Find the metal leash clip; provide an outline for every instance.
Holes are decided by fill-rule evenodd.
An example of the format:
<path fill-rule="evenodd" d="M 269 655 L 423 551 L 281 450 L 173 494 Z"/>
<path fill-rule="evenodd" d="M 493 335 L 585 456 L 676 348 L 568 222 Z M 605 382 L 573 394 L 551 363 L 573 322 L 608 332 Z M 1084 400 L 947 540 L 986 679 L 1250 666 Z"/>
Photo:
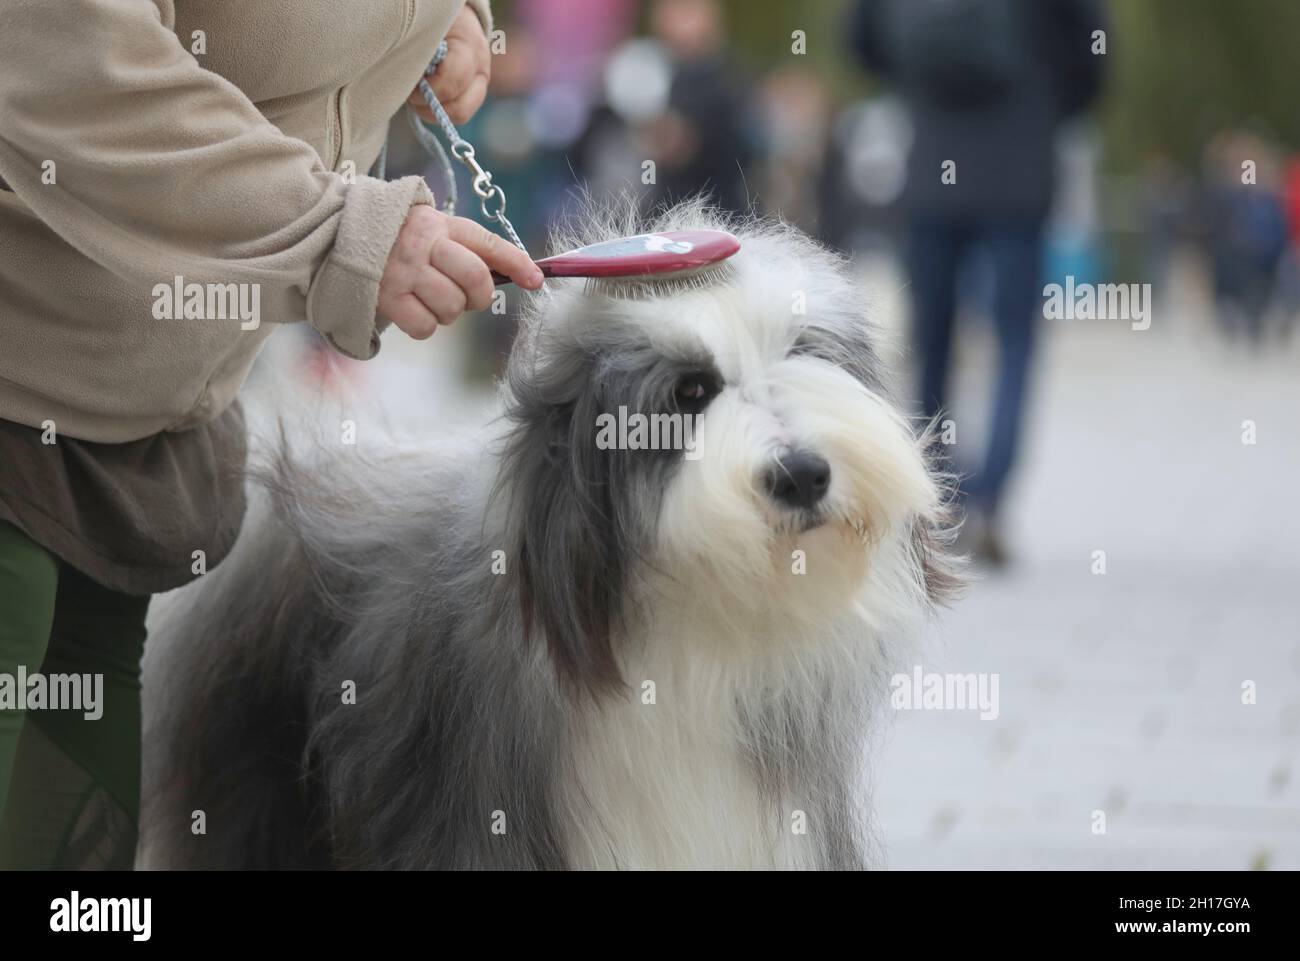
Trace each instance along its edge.
<path fill-rule="evenodd" d="M 451 147 L 451 153 L 473 174 L 472 189 L 480 201 L 480 208 L 484 219 L 497 223 L 510 241 L 526 254 L 527 250 L 510 220 L 506 216 L 507 198 L 501 186 L 492 182 L 492 174 L 478 162 L 474 146 L 462 137 L 433 92 L 426 75 L 419 81 L 418 88 L 434 114 Z M 408 119 L 416 137 L 429 155 L 439 162 L 447 187 L 447 199 L 439 208 L 453 215 L 459 198 L 454 169 L 443 144 L 413 109 L 408 106 Z M 441 41 L 426 73 L 433 73 L 447 55 L 447 43 Z M 386 141 L 375 166 L 373 175 L 383 180 L 386 172 L 387 146 Z"/>

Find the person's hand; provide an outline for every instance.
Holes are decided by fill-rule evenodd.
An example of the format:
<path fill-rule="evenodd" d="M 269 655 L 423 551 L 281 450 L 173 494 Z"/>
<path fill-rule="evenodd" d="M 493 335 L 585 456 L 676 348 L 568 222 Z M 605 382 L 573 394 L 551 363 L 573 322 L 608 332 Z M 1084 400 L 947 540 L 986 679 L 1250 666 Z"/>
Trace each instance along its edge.
<path fill-rule="evenodd" d="M 467 6 L 461 9 L 444 38 L 448 48 L 446 57 L 433 74 L 427 76 L 435 94 L 453 122 L 459 124 L 468 121 L 484 102 L 490 77 L 491 55 L 488 41 L 478 16 Z M 408 101 L 422 118 L 432 123 L 436 119 L 417 86 Z"/>
<path fill-rule="evenodd" d="M 428 204 L 413 206 L 388 256 L 379 287 L 378 312 L 411 337 L 422 340 L 432 335 L 439 325 L 450 325 L 467 309 L 484 309 L 490 305 L 494 289 L 491 270 L 504 274 L 524 289 L 538 289 L 544 280 L 542 272 L 521 249 L 469 219 L 444 214 Z"/>

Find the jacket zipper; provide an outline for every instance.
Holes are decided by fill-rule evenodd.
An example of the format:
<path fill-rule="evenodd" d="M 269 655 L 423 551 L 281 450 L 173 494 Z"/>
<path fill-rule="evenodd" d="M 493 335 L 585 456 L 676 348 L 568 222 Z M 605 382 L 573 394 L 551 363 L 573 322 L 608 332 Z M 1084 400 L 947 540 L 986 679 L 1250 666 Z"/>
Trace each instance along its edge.
<path fill-rule="evenodd" d="M 330 106 L 330 137 L 331 155 L 329 159 L 329 170 L 336 171 L 342 158 L 343 149 L 342 136 L 342 108 L 341 104 L 344 88 L 340 87 L 331 97 Z"/>

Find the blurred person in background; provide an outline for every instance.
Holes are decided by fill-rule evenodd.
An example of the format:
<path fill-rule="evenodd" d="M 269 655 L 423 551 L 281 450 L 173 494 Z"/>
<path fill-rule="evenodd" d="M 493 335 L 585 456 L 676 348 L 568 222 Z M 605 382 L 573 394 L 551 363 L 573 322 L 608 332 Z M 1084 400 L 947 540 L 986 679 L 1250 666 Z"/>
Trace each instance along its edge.
<path fill-rule="evenodd" d="M 657 201 L 674 202 L 701 192 L 707 193 L 714 204 L 729 211 L 744 212 L 749 208 L 743 178 L 751 156 L 742 122 L 745 100 L 725 61 L 726 26 L 717 0 L 656 0 L 651 9 L 650 31 L 666 52 L 671 62 L 671 80 L 666 111 L 647 125 L 645 142 L 653 147 L 657 170 Z"/>
<path fill-rule="evenodd" d="M 1300 153 L 1288 158 L 1283 184 L 1283 195 L 1287 218 L 1289 241 L 1288 248 L 1283 256 L 1278 279 L 1280 308 L 1278 316 L 1279 332 L 1283 341 L 1287 343 L 1292 335 L 1300 309 Z"/>
<path fill-rule="evenodd" d="M 814 71 L 799 66 L 774 70 L 762 79 L 756 94 L 756 115 L 761 147 L 754 183 L 765 210 L 825 241 L 832 239 L 823 221 L 831 121 L 831 95 L 826 85 Z"/>
<path fill-rule="evenodd" d="M 1192 192 L 1188 179 L 1168 152 L 1157 149 L 1150 152 L 1144 159 L 1141 177 L 1141 194 L 1145 243 L 1144 263 L 1146 276 L 1153 285 L 1157 296 L 1164 296 L 1169 286 L 1176 250 L 1188 232 L 1187 215 Z"/>
<path fill-rule="evenodd" d="M 826 169 L 822 180 L 821 236 L 834 246 L 854 252 L 873 252 L 892 257 L 899 231 L 901 193 L 906 179 L 907 162 L 912 136 L 910 117 L 898 96 L 878 95 L 850 103 L 840 110 L 834 121 L 826 153 Z"/>
<path fill-rule="evenodd" d="M 1261 344 L 1289 240 L 1278 154 L 1273 144 L 1246 130 L 1231 129 L 1220 132 L 1207 143 L 1205 151 L 1206 202 L 1208 207 L 1208 228 L 1216 304 L 1215 315 L 1221 331 L 1230 338 L 1242 338 L 1255 345 Z"/>
<path fill-rule="evenodd" d="M 1042 235 L 1053 196 L 1055 135 L 1062 122 L 1087 106 L 1100 90 L 1102 57 L 1092 54 L 1093 31 L 1104 27 L 1101 0 L 861 0 L 855 9 L 850 38 L 862 63 L 899 91 L 909 105 L 914 133 L 902 203 L 909 221 L 906 261 L 914 307 L 914 339 L 921 366 L 920 389 L 924 413 L 932 417 L 949 407 L 948 390 L 959 272 L 970 253 L 983 248 L 993 271 L 992 312 L 998 339 L 998 380 L 987 445 L 980 466 L 964 472 L 961 493 L 966 515 L 964 538 L 976 556 L 998 566 L 1007 560 L 998 527 L 1004 489 L 1016 459 L 1038 317 L 1041 311 Z"/>
<path fill-rule="evenodd" d="M 524 144 L 525 135 L 507 125 L 490 104 L 482 122 L 488 135 L 484 145 L 489 157 L 496 162 L 497 146 L 512 136 L 516 142 L 510 156 L 502 158 L 517 186 L 510 203 L 517 194 L 527 228 L 526 243 L 541 246 L 551 223 L 564 212 L 576 178 L 575 157 L 595 115 L 604 106 L 606 67 L 613 53 L 634 31 L 640 8 L 639 0 L 517 0 L 514 8 L 518 26 L 507 29 L 508 46 L 503 56 L 498 57 L 503 86 L 500 93 L 526 104 L 520 114 L 532 146 Z M 514 61 L 521 51 L 515 40 L 521 32 L 528 39 L 528 66 L 506 67 L 504 61 Z"/>

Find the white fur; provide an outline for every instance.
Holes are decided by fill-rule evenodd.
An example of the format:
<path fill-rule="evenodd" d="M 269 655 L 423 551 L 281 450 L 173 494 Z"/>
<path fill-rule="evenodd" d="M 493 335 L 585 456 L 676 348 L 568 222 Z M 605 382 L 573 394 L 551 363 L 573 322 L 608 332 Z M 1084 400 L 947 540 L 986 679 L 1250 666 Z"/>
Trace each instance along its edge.
<path fill-rule="evenodd" d="M 570 857 L 588 867 L 703 868 L 714 866 L 792 868 L 812 866 L 808 837 L 792 830 L 800 798 L 765 799 L 753 777 L 737 721 L 736 704 L 757 705 L 780 689 L 814 712 L 830 685 L 848 702 L 870 703 L 873 675 L 896 658 L 883 638 L 913 639 L 926 606 L 920 572 L 907 556 L 911 522 L 936 516 L 941 498 L 911 429 L 890 404 L 833 363 L 787 353 L 807 316 L 792 311 L 795 290 L 802 293 L 810 315 L 836 324 L 853 292 L 838 274 L 818 273 L 762 236 L 751 239 L 733 264 L 740 278 L 735 285 L 620 303 L 624 318 L 636 321 L 670 354 L 678 342 L 706 343 L 727 384 L 705 413 L 698 459 L 685 461 L 663 500 L 656 553 L 637 590 L 650 617 L 626 639 L 622 668 L 631 693 L 592 712 L 572 742 Z M 790 530 L 757 481 L 778 452 L 799 448 L 815 449 L 833 466 L 826 524 L 805 533 Z M 794 574 L 795 550 L 804 552 L 806 573 Z M 646 682 L 654 682 L 655 704 L 643 703 Z M 860 814 L 864 845 L 868 804 L 862 796 Z M 566 316 L 560 307 L 544 312 L 544 319 Z"/>

